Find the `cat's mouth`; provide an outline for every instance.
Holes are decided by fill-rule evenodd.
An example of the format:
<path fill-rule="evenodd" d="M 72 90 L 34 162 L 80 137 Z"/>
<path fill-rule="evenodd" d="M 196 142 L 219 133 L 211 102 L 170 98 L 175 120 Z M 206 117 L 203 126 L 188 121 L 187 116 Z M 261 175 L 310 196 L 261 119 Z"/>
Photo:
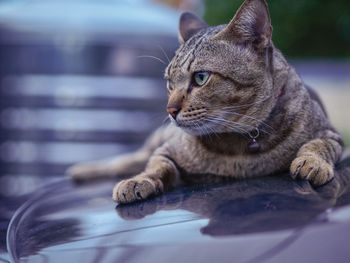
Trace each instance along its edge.
<path fill-rule="evenodd" d="M 226 124 L 228 121 L 223 119 L 223 117 L 215 111 L 213 112 L 205 108 L 191 108 L 184 111 L 180 111 L 175 117 L 170 114 L 168 114 L 173 124 L 180 128 L 187 133 L 193 135 L 207 135 L 217 133 L 222 125 L 222 123 Z"/>

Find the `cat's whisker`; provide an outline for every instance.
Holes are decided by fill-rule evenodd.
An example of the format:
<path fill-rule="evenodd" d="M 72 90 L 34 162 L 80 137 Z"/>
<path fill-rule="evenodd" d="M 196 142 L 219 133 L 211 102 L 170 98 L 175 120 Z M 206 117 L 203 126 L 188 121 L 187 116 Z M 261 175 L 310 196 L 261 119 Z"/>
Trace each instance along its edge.
<path fill-rule="evenodd" d="M 218 134 L 215 130 L 214 128 L 209 125 L 204 124 L 199 120 L 188 120 L 187 123 L 191 125 L 189 126 L 193 126 L 193 129 L 197 131 L 199 134 L 200 135 L 204 136 L 208 136 L 210 140 L 212 140 L 212 136 L 217 136 L 215 137 L 219 138 Z M 208 121 L 206 117 L 202 120 L 207 121 Z"/>
<path fill-rule="evenodd" d="M 228 128 L 231 128 L 232 131 L 240 133 L 248 134 L 248 132 L 243 128 L 245 127 L 240 126 L 236 124 L 237 125 L 232 125 L 229 123 L 222 123 L 220 124 Z"/>
<path fill-rule="evenodd" d="M 197 120 L 188 120 L 186 121 L 184 122 L 186 123 L 180 123 L 180 127 L 185 124 L 186 125 L 186 129 L 191 129 L 189 130 L 195 129 L 193 130 L 199 131 L 200 135 L 201 134 L 204 132 L 200 126 L 196 121 Z M 188 127 L 192 127 L 192 129 L 190 128 Z"/>
<path fill-rule="evenodd" d="M 253 104 L 246 104 L 234 106 L 227 106 L 220 108 L 215 108 L 216 110 L 221 109 L 235 110 L 240 109 L 246 108 L 255 104 L 256 103 L 251 103 Z"/>
<path fill-rule="evenodd" d="M 212 139 L 211 136 L 212 134 L 206 125 L 199 125 L 199 127 L 203 130 L 205 135 L 206 135 L 211 139 Z M 197 123 L 199 122 L 197 121 L 196 121 Z"/>
<path fill-rule="evenodd" d="M 213 120 L 211 120 L 212 122 L 223 126 L 229 129 L 229 131 L 237 133 L 241 135 L 247 139 L 249 139 L 249 138 L 246 134 L 248 133 L 245 130 L 236 126 L 234 127 L 230 125 L 223 123 L 218 122 Z"/>
<path fill-rule="evenodd" d="M 170 60 L 164 49 L 163 49 L 161 45 L 158 45 L 158 46 L 161 50 L 168 62 L 169 64 L 170 62 Z"/>
<path fill-rule="evenodd" d="M 258 125 L 263 125 L 265 127 L 275 132 L 275 129 L 271 126 L 267 124 L 267 123 L 263 121 L 248 115 L 242 114 L 236 112 L 226 111 L 221 111 L 222 113 L 235 115 L 245 117 L 250 119 L 253 120 L 257 121 L 260 124 Z M 266 130 L 265 130 L 261 128 L 259 129 L 268 134 L 272 134 Z"/>
<path fill-rule="evenodd" d="M 211 131 L 211 133 L 217 137 L 218 138 L 219 138 L 218 134 L 215 130 L 214 128 L 209 125 L 207 128 Z"/>
<path fill-rule="evenodd" d="M 237 123 L 223 119 L 214 115 L 210 116 L 212 117 L 206 118 L 207 121 L 214 123 L 214 124 L 223 126 L 227 128 L 231 131 L 233 131 L 241 134 L 245 137 L 248 138 L 244 135 L 250 133 L 244 129 L 240 123 Z M 233 126 L 232 124 L 234 123 L 235 125 Z"/>
<path fill-rule="evenodd" d="M 250 125 L 246 125 L 238 122 L 230 121 L 232 120 L 227 120 L 223 118 L 213 115 L 212 114 L 212 119 L 217 121 L 220 122 L 221 126 L 223 124 L 225 124 L 225 126 L 233 129 L 237 132 L 238 129 L 238 132 L 242 132 L 246 134 L 250 134 L 249 133 L 244 127 L 245 126 L 251 127 Z"/>
<path fill-rule="evenodd" d="M 273 127 L 269 125 L 265 122 L 259 119 L 253 117 L 249 115 L 238 113 L 234 111 L 221 110 L 218 112 L 225 114 L 230 114 L 244 117 L 257 121 L 258 123 L 263 125 L 272 130 L 274 130 L 274 128 Z"/>
<path fill-rule="evenodd" d="M 238 113 L 234 111 L 240 108 L 246 107 L 263 101 L 265 100 L 263 100 L 252 103 L 243 105 L 235 106 L 228 106 L 216 109 L 216 111 L 217 111 L 222 114 L 229 114 L 233 115 L 242 116 L 256 121 L 261 125 L 270 130 L 275 131 L 275 129 L 263 121 L 256 118 L 252 117 L 248 115 Z M 229 120 L 223 119 L 229 122 L 235 123 L 236 125 L 245 126 L 246 126 L 253 129 L 253 128 L 257 128 L 255 126 L 247 124 L 235 122 Z M 269 131 L 261 127 L 261 128 L 258 129 L 262 131 L 262 132 L 267 134 L 271 134 Z M 211 116 L 218 117 L 219 117 L 219 115 L 212 115 Z M 207 115 L 210 116 L 210 115 L 210 114 Z"/>
<path fill-rule="evenodd" d="M 164 124 L 170 121 L 171 121 L 169 115 L 168 115 L 163 119 L 162 124 Z"/>
<path fill-rule="evenodd" d="M 241 126 L 245 126 L 251 128 L 255 128 L 255 127 L 251 125 L 238 122 L 237 122 L 230 120 L 225 119 L 216 115 L 211 114 L 207 114 L 208 116 L 213 117 L 218 120 L 220 120 L 227 123 L 234 124 Z"/>
<path fill-rule="evenodd" d="M 206 130 L 204 126 L 199 124 L 198 121 L 195 121 L 195 122 L 197 126 L 202 132 L 203 133 L 206 135 L 209 135 L 207 130 Z"/>
<path fill-rule="evenodd" d="M 202 128 L 197 124 L 198 123 L 193 120 L 189 122 L 193 125 L 194 125 L 196 130 L 199 130 L 200 133 L 203 133 Z"/>
<path fill-rule="evenodd" d="M 252 106 L 256 104 L 264 102 L 268 99 L 270 98 L 265 98 L 267 99 L 257 100 L 251 103 L 239 105 L 223 106 L 225 107 L 215 108 L 218 109 L 238 109 L 247 107 Z"/>
<path fill-rule="evenodd" d="M 137 58 L 151 58 L 160 62 L 165 65 L 166 65 L 168 64 L 161 59 L 157 57 L 149 55 L 140 55 L 142 56 L 137 56 Z"/>
<path fill-rule="evenodd" d="M 211 134 L 208 130 L 206 126 L 205 128 L 205 125 L 202 125 L 198 124 L 198 121 L 195 121 L 196 125 L 200 131 L 200 133 L 203 135 L 207 135 L 211 140 Z"/>
<path fill-rule="evenodd" d="M 204 126 L 206 125 L 201 125 L 203 126 L 200 126 L 203 132 L 203 135 L 209 136 L 207 137 L 211 140 L 212 140 L 211 135 L 212 134 L 208 131 L 207 127 Z"/>
<path fill-rule="evenodd" d="M 211 138 L 210 135 L 216 136 L 218 139 L 219 137 L 218 135 L 213 128 L 209 125 L 204 125 L 204 127 L 205 127 L 210 138 Z"/>

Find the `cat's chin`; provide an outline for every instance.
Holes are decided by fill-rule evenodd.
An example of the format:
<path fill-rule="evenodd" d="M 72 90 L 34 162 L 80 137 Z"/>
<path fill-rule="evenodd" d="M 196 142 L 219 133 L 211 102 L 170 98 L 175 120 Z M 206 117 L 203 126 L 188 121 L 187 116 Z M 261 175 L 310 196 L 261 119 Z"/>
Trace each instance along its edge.
<path fill-rule="evenodd" d="M 199 136 L 204 135 L 204 133 L 198 130 L 188 128 L 184 127 L 178 127 L 183 131 L 190 135 L 195 136 Z"/>
<path fill-rule="evenodd" d="M 211 130 L 213 130 L 213 127 L 206 125 L 208 124 L 204 124 L 197 126 L 188 126 L 176 121 L 172 118 L 170 118 L 171 120 L 172 125 L 176 126 L 177 127 L 186 133 L 193 136 L 197 136 L 210 135 L 207 133 Z"/>
<path fill-rule="evenodd" d="M 237 134 L 243 134 L 243 135 L 245 134 L 238 131 L 235 131 L 215 130 L 215 133 L 214 130 L 212 127 L 204 129 L 198 129 L 190 127 L 183 127 L 180 125 L 175 125 L 179 128 L 184 132 L 192 136 L 208 136 L 213 135 L 215 134 L 216 136 L 222 134 L 234 133 Z M 209 132 L 212 131 L 214 132 Z"/>
<path fill-rule="evenodd" d="M 210 133 L 208 128 L 202 129 L 204 128 L 198 129 L 195 127 L 184 127 L 180 125 L 177 125 L 181 130 L 192 136 L 204 136 L 213 134 L 211 131 Z"/>

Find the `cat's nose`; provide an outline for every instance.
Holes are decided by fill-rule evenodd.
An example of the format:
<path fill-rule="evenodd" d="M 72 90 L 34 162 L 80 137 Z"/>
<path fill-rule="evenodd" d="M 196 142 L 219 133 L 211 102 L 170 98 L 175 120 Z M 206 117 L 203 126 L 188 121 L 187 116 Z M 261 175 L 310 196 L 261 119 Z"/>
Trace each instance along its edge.
<path fill-rule="evenodd" d="M 181 110 L 181 107 L 176 105 L 171 105 L 173 106 L 169 106 L 167 107 L 167 111 L 175 120 L 176 118 L 176 117 Z"/>

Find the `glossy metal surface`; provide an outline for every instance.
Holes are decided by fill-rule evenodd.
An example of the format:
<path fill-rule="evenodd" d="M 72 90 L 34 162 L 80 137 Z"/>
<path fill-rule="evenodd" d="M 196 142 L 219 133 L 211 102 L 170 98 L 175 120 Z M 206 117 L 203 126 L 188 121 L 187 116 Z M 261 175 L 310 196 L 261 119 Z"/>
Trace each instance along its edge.
<path fill-rule="evenodd" d="M 346 158 L 338 168 L 336 179 L 316 191 L 306 182 L 295 182 L 285 175 L 211 185 L 201 184 L 179 187 L 171 192 L 151 200 L 130 205 L 118 206 L 111 200 L 111 190 L 114 182 L 91 182 L 87 184 L 75 185 L 68 180 L 61 180 L 46 186 L 16 212 L 9 226 L 7 238 L 9 252 L 13 262 L 213 262 L 348 262 L 350 254 L 349 248 L 350 236 L 350 193 L 348 189 L 350 180 L 350 158 Z"/>

